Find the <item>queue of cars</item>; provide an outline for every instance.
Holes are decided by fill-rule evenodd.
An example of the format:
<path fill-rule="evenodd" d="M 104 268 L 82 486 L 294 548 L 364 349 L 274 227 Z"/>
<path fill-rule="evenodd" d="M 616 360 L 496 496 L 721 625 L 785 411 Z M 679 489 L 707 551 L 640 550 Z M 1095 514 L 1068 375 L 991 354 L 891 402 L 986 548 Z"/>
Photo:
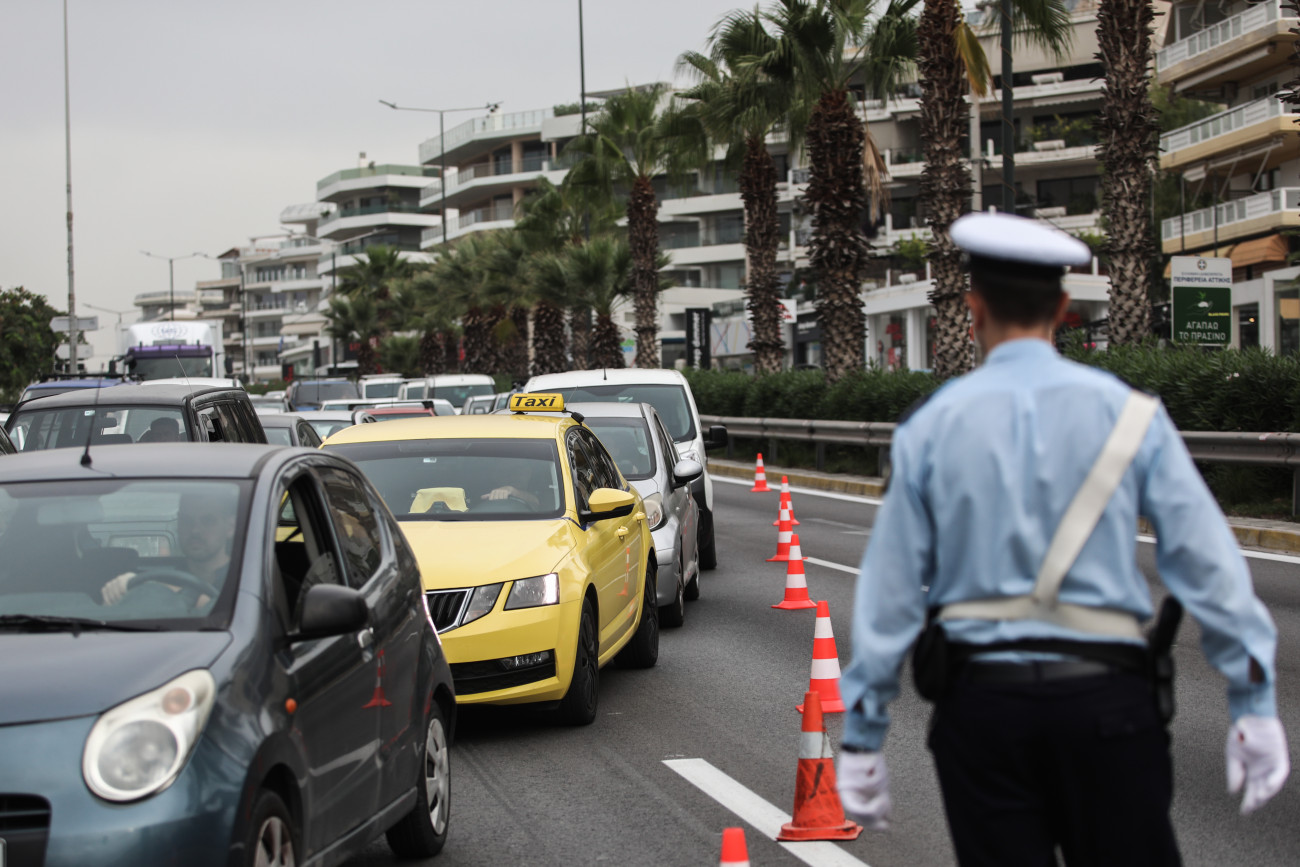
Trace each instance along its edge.
<path fill-rule="evenodd" d="M 568 724 L 590 724 L 597 714 L 600 669 L 609 663 L 648 668 L 658 661 L 659 625 L 681 625 L 685 599 L 698 592 L 701 457 L 681 457 L 665 419 L 626 390 L 609 404 L 565 407 L 561 395 L 516 394 L 507 413 L 374 421 L 374 409 L 318 420 L 323 413 L 257 415 L 242 389 L 177 384 L 93 389 L 23 402 L 7 423 L 19 451 L 0 459 L 0 650 L 0 776 L 23 784 L 0 800 L 0 854 L 6 867 L 89 863 L 335 863 L 384 834 L 400 856 L 426 857 L 441 849 L 449 824 L 449 745 L 459 704 L 538 704 Z M 153 434 L 158 418 L 176 423 L 176 440 L 222 445 L 165 445 Z"/>

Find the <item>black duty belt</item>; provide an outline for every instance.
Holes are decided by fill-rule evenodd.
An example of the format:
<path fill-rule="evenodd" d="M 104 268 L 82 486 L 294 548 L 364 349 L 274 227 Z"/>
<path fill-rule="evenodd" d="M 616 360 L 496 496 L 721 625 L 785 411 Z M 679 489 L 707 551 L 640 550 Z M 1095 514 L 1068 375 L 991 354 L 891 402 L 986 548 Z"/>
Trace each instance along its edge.
<path fill-rule="evenodd" d="M 1110 675 L 1121 671 L 1115 666 L 1102 662 L 1087 660 L 1042 660 L 1018 662 L 990 661 L 975 659 L 965 664 L 959 679 L 974 684 L 991 685 L 1040 683 Z"/>

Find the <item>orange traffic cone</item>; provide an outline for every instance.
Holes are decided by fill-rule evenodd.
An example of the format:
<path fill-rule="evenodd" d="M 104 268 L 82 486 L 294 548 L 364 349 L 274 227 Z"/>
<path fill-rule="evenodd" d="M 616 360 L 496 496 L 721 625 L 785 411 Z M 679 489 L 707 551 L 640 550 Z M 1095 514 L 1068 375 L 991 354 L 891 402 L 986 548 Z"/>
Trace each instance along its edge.
<path fill-rule="evenodd" d="M 826 601 L 818 601 L 814 635 L 814 640 L 809 691 L 819 694 L 822 713 L 838 713 L 846 711 L 839 690 L 840 670 L 837 651 Z M 796 709 L 799 713 L 804 713 L 804 705 L 798 705 Z"/>
<path fill-rule="evenodd" d="M 721 857 L 718 867 L 749 867 L 749 862 L 746 843 L 743 828 L 738 827 L 724 828 L 722 839 Z"/>
<path fill-rule="evenodd" d="M 382 679 L 386 668 L 383 650 L 379 650 L 377 656 L 377 675 L 376 686 L 369 702 L 361 707 L 365 709 L 390 706 L 391 702 L 385 696 L 382 684 Z"/>
<path fill-rule="evenodd" d="M 795 519 L 789 487 L 788 477 L 783 475 L 782 482 L 779 505 L 779 509 L 784 508 L 790 512 L 792 526 L 798 526 L 800 522 Z M 777 521 L 774 521 L 773 526 L 779 526 L 779 516 Z"/>
<path fill-rule="evenodd" d="M 863 827 L 846 819 L 837 791 L 834 761 L 829 739 L 825 731 L 820 698 L 817 692 L 809 691 L 805 699 L 792 821 L 783 824 L 777 841 L 852 840 L 860 835 Z"/>
<path fill-rule="evenodd" d="M 767 562 L 785 562 L 790 559 L 789 554 L 793 532 L 789 518 L 791 513 L 783 507 L 780 511 L 778 538 L 778 548 L 776 554 Z"/>
<path fill-rule="evenodd" d="M 755 482 L 750 492 L 769 492 L 772 490 L 767 485 L 762 453 L 758 453 L 755 472 Z"/>
<path fill-rule="evenodd" d="M 799 538 L 797 534 L 792 534 L 788 556 L 785 594 L 782 602 L 772 606 L 774 608 L 791 610 L 815 608 L 815 604 L 811 601 L 808 593 Z"/>

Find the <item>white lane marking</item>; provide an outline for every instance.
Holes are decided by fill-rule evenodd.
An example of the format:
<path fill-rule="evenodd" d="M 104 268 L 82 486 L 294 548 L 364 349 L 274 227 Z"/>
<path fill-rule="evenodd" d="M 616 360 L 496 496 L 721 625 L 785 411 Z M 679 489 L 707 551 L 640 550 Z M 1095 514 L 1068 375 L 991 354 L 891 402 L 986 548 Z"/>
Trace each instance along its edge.
<path fill-rule="evenodd" d="M 664 760 L 664 764 L 735 814 L 768 839 L 775 840 L 783 824 L 790 822 L 792 818 L 702 758 Z M 812 867 L 868 867 L 864 863 L 833 843 L 825 840 L 812 842 L 778 843 L 788 852 Z"/>
<path fill-rule="evenodd" d="M 878 505 L 882 502 L 880 499 L 820 490 L 792 486 L 790 490 L 792 494 L 796 493 L 844 501 L 861 503 L 873 505 Z M 712 480 L 716 483 L 720 482 L 730 484 L 752 487 L 753 481 L 713 475 Z"/>
<path fill-rule="evenodd" d="M 850 574 L 857 575 L 859 571 L 857 567 L 851 567 L 817 558 L 811 557 L 804 557 L 805 562 L 821 566 Z"/>

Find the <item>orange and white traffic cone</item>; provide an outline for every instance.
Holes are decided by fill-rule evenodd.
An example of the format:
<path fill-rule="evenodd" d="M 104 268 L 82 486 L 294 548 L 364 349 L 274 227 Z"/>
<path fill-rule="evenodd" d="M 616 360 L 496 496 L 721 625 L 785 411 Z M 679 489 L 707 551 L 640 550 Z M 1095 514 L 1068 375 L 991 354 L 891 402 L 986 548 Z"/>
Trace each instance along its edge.
<path fill-rule="evenodd" d="M 751 489 L 751 492 L 770 492 L 771 488 L 767 484 L 762 453 L 758 453 L 757 456 L 754 485 Z"/>
<path fill-rule="evenodd" d="M 723 830 L 721 853 L 719 867 L 749 867 L 750 863 L 748 858 L 746 841 L 743 828 L 737 827 L 730 827 Z"/>
<path fill-rule="evenodd" d="M 783 508 L 780 512 L 778 538 L 778 548 L 776 554 L 767 562 L 785 562 L 790 559 L 789 555 L 793 532 L 789 518 L 790 514 L 788 510 Z"/>
<path fill-rule="evenodd" d="M 383 650 L 379 650 L 377 656 L 376 681 L 376 685 L 369 702 L 361 707 L 365 709 L 390 706 L 391 702 L 386 698 L 382 684 L 382 680 L 386 669 Z"/>
<path fill-rule="evenodd" d="M 833 752 L 825 730 L 820 698 L 817 692 L 809 691 L 805 697 L 792 821 L 782 825 L 777 841 L 846 840 L 856 839 L 863 830 L 861 826 L 846 819 L 837 791 Z"/>
<path fill-rule="evenodd" d="M 840 713 L 845 711 L 839 689 L 840 670 L 837 651 L 826 601 L 818 601 L 815 628 L 810 683 L 807 691 L 819 694 L 822 713 Z M 804 705 L 798 705 L 796 709 L 799 713 L 804 713 Z"/>
<path fill-rule="evenodd" d="M 803 558 L 797 533 L 792 535 L 788 556 L 785 593 L 783 601 L 770 607 L 779 609 L 794 610 L 812 608 L 816 607 L 809 597 L 803 563 Z"/>
<path fill-rule="evenodd" d="M 782 476 L 782 481 L 779 505 L 779 511 L 782 507 L 790 512 L 792 526 L 798 526 L 799 522 L 795 519 L 794 514 L 787 476 Z M 774 521 L 773 526 L 779 526 L 779 516 L 778 521 Z"/>

